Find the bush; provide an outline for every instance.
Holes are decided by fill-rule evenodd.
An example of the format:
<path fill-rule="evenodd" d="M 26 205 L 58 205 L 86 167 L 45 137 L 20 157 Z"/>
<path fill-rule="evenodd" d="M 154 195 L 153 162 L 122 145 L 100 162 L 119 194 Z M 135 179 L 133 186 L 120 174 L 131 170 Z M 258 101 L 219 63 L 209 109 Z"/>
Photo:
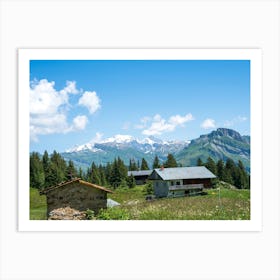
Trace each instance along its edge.
<path fill-rule="evenodd" d="M 119 207 L 111 207 L 113 208 L 103 209 L 100 210 L 98 216 L 97 214 L 97 219 L 102 220 L 129 220 L 130 218 L 129 212 L 126 210 Z"/>
<path fill-rule="evenodd" d="M 145 190 L 145 194 L 149 195 L 154 194 L 153 184 L 150 182 L 147 184 L 146 183 Z"/>
<path fill-rule="evenodd" d="M 94 219 L 94 211 L 90 209 L 87 209 L 85 212 L 86 218 L 87 220 L 91 220 Z"/>

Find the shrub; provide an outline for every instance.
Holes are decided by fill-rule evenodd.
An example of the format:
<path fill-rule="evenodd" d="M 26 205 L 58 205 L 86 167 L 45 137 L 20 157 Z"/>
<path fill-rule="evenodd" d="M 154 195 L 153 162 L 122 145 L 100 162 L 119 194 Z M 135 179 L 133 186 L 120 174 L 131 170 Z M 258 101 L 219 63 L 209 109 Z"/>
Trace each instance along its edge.
<path fill-rule="evenodd" d="M 85 211 L 86 219 L 88 220 L 92 220 L 94 217 L 94 211 L 90 209 L 88 209 Z"/>
<path fill-rule="evenodd" d="M 100 210 L 98 216 L 97 214 L 97 219 L 102 220 L 128 220 L 130 219 L 130 215 L 128 211 L 119 207 L 111 207 L 113 208 L 103 209 Z"/>

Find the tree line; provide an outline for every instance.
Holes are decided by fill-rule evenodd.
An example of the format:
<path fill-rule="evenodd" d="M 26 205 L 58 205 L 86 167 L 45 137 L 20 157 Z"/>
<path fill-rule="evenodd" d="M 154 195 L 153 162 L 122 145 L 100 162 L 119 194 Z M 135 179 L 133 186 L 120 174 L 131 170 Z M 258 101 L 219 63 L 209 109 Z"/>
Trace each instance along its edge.
<path fill-rule="evenodd" d="M 42 189 L 48 187 L 53 186 L 62 182 L 78 177 L 94 184 L 116 188 L 121 186 L 131 188 L 135 186 L 135 180 L 133 176 L 127 176 L 128 171 L 145 170 L 149 170 L 150 168 L 145 158 L 142 158 L 141 163 L 131 159 L 128 166 L 126 166 L 122 159 L 118 157 L 111 163 L 107 163 L 106 165 L 97 165 L 94 161 L 91 165 L 85 172 L 81 168 L 77 169 L 72 160 L 66 161 L 64 159 L 56 150 L 50 156 L 46 150 L 42 156 L 37 152 L 32 152 L 30 155 L 30 186 L 38 189 Z M 160 163 L 159 157 L 155 156 L 152 168 L 158 168 L 164 165 L 164 167 L 177 167 L 178 165 L 173 155 L 169 154 L 165 162 Z"/>
<path fill-rule="evenodd" d="M 223 160 L 219 160 L 216 162 L 210 157 L 208 157 L 207 161 L 203 162 L 199 157 L 197 161 L 197 166 L 204 166 L 208 169 L 214 174 L 216 175 L 219 180 L 226 182 L 240 189 L 249 189 L 250 187 L 250 176 L 247 172 L 241 160 L 239 160 L 236 164 L 232 159 L 228 158 L 225 163 Z"/>
<path fill-rule="evenodd" d="M 32 152 L 30 155 L 30 186 L 39 189 L 46 188 L 77 177 L 94 184 L 115 188 L 122 187 L 127 187 L 131 188 L 135 186 L 135 180 L 133 176 L 127 176 L 128 171 L 147 170 L 151 170 L 146 160 L 142 158 L 141 162 L 131 159 L 128 166 L 126 166 L 122 159 L 118 157 L 114 159 L 114 161 L 105 165 L 97 165 L 93 161 L 91 165 L 85 172 L 81 168 L 77 169 L 72 160 L 65 161 L 61 155 L 55 151 L 50 156 L 46 150 L 42 156 L 36 152 Z M 205 166 L 221 180 L 231 184 L 239 188 L 250 188 L 250 178 L 240 160 L 236 165 L 233 160 L 229 159 L 224 163 L 221 159 L 216 163 L 210 156 L 205 163 L 199 158 L 197 162 L 198 166 Z M 152 167 L 152 169 L 164 166 L 165 168 L 172 167 L 180 167 L 181 165 L 176 162 L 176 160 L 172 154 L 168 154 L 166 161 L 162 162 L 159 160 L 158 156 L 155 156 Z"/>

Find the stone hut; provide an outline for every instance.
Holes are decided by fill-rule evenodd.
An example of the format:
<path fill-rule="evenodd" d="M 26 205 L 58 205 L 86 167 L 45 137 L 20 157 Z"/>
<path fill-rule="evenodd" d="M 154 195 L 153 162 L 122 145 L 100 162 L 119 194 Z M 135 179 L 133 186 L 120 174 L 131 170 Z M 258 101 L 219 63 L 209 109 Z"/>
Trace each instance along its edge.
<path fill-rule="evenodd" d="M 41 195 L 47 195 L 47 216 L 49 217 L 50 212 L 56 209 L 69 207 L 76 210 L 81 211 L 85 211 L 88 209 L 93 210 L 95 214 L 98 213 L 101 208 L 107 208 L 107 193 L 112 193 L 112 191 L 104 187 L 100 186 L 84 181 L 79 178 L 74 179 L 69 181 L 63 182 L 59 184 L 45 189 L 40 192 Z"/>

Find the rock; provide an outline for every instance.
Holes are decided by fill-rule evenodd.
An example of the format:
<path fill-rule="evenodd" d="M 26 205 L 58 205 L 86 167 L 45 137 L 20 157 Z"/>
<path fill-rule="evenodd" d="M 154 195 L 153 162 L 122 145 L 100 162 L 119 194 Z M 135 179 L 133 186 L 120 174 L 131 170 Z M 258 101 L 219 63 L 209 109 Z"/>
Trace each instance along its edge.
<path fill-rule="evenodd" d="M 86 216 L 85 212 L 81 211 L 68 207 L 63 207 L 65 208 L 60 208 L 52 210 L 49 214 L 49 216 L 48 220 L 86 220 Z"/>

